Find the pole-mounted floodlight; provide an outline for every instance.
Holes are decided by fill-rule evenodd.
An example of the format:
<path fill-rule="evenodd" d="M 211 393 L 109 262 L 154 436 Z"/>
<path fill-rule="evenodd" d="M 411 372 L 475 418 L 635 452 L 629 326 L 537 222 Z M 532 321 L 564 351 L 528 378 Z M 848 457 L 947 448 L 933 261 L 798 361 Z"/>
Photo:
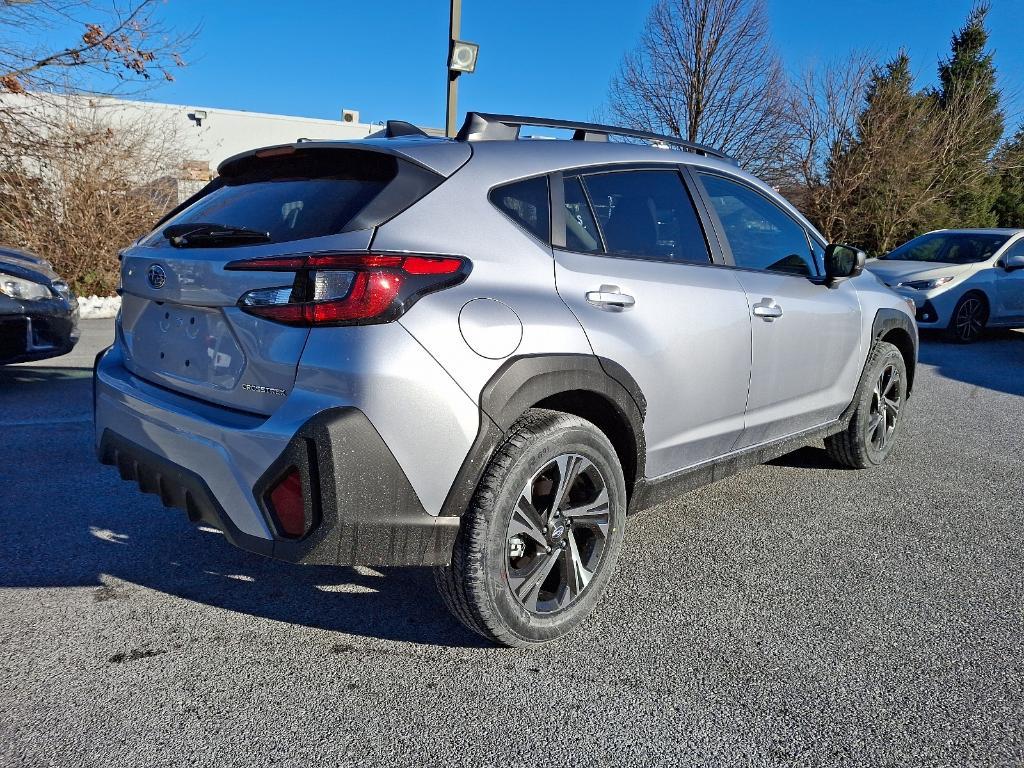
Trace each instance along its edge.
<path fill-rule="evenodd" d="M 474 43 L 459 40 L 461 21 L 461 8 L 462 0 L 450 0 L 449 56 L 447 64 L 446 135 L 452 138 L 456 132 L 455 124 L 457 108 L 457 79 L 461 74 L 474 72 L 476 67 L 479 47 Z"/>
<path fill-rule="evenodd" d="M 475 70 L 478 54 L 479 46 L 474 43 L 458 40 L 452 40 L 451 45 L 451 50 L 449 62 L 449 69 L 452 72 L 465 73 L 471 73 Z"/>

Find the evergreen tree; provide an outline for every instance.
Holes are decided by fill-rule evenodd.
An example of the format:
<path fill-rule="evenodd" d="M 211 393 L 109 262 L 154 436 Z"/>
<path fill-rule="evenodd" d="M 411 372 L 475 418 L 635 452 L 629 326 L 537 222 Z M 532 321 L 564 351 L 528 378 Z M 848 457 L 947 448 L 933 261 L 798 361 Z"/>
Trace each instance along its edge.
<path fill-rule="evenodd" d="M 834 160 L 829 175 L 834 179 L 859 179 L 851 204 L 849 233 L 852 239 L 871 253 L 884 253 L 920 231 L 931 228 L 943 206 L 935 148 L 938 138 L 935 101 L 928 95 L 915 92 L 909 56 L 902 50 L 894 59 L 874 71 L 866 88 L 864 107 L 857 120 L 856 134 L 847 151 Z"/>
<path fill-rule="evenodd" d="M 1024 226 L 1024 126 L 1022 126 L 1011 139 L 1000 148 L 996 158 L 996 164 L 1000 189 L 994 205 L 994 211 L 998 226 L 1019 228 Z"/>
<path fill-rule="evenodd" d="M 994 226 L 997 218 L 992 208 L 999 193 L 999 177 L 991 171 L 990 160 L 1005 127 L 992 52 L 985 49 L 988 43 L 987 17 L 990 7 L 988 1 L 980 3 L 973 8 L 964 26 L 952 37 L 950 58 L 939 65 L 940 88 L 934 95 L 947 115 L 955 135 L 949 161 L 955 165 L 950 171 L 949 225 L 964 227 Z"/>

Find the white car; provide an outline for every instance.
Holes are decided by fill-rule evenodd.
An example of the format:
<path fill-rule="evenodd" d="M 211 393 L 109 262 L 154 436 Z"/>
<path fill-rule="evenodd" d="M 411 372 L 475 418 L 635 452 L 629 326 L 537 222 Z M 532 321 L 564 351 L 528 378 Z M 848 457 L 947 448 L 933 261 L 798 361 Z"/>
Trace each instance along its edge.
<path fill-rule="evenodd" d="M 964 343 L 975 341 L 987 327 L 1024 327 L 1024 229 L 966 229 L 933 231 L 913 239 L 885 255 L 867 263 L 867 269 L 900 294 L 915 301 L 918 326 L 923 329 L 945 329 L 952 339 Z"/>

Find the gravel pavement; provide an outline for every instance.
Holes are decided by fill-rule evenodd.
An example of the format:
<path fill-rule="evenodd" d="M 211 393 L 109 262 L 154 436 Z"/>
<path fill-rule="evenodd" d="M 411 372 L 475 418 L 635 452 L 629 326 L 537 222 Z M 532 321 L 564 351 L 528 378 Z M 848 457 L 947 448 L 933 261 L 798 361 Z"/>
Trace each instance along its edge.
<path fill-rule="evenodd" d="M 83 339 L 73 355 L 0 371 L 0 766 L 120 766 L 621 765 L 1021 765 L 1024 760 L 1024 438 L 1024 333 L 1002 333 L 967 348 L 926 339 L 903 441 L 885 468 L 863 472 L 833 469 L 820 447 L 812 447 L 643 513 L 630 521 L 618 572 L 605 599 L 582 632 L 538 652 L 490 648 L 449 618 L 426 570 L 299 568 L 235 550 L 217 533 L 196 528 L 96 463 L 91 447 L 90 370 L 93 356 L 112 336 L 111 321 L 83 321 Z"/>

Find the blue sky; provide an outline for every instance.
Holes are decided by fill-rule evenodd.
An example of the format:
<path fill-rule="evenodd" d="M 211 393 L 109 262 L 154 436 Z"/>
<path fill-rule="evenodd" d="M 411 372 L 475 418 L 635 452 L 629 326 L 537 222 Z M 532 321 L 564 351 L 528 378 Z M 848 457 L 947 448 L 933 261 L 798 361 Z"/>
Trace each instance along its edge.
<path fill-rule="evenodd" d="M 202 28 L 175 82 L 155 89 L 148 97 L 159 101 L 338 119 L 342 108 L 359 109 L 364 122 L 396 118 L 439 127 L 443 121 L 448 0 L 384 0 L 380 2 L 247 0 L 169 0 L 160 14 L 173 26 Z M 645 0 L 522 0 L 515 2 L 464 0 L 462 38 L 481 44 L 478 72 L 460 78 L 460 112 L 470 109 L 588 119 L 603 105 L 608 83 L 623 55 L 636 41 L 650 4 Z M 972 0 L 767 0 L 773 33 L 787 66 L 794 69 L 859 48 L 886 58 L 905 46 L 921 84 L 934 83 L 937 61 L 948 52 L 950 34 L 964 22 Z M 994 0 L 990 21 L 991 41 L 1005 89 L 1011 94 L 1010 125 L 1021 123 L 1024 85 L 1024 0 Z"/>

